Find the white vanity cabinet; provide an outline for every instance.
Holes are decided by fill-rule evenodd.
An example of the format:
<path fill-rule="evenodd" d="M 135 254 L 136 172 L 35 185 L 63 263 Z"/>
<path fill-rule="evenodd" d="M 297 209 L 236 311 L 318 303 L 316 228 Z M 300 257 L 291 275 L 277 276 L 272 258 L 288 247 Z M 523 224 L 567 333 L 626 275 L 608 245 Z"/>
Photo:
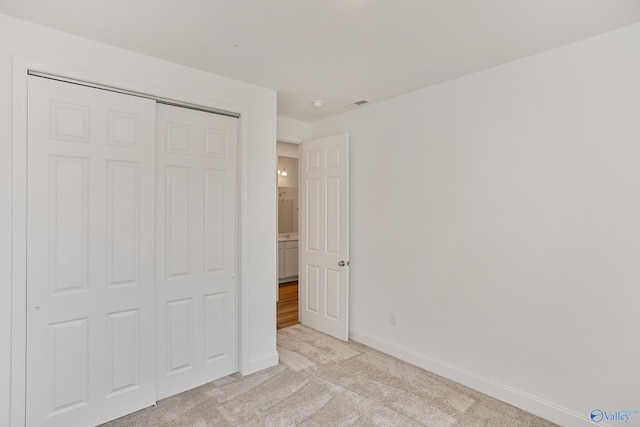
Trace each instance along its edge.
<path fill-rule="evenodd" d="M 281 279 L 285 278 L 285 269 L 284 248 L 284 243 L 286 242 L 280 241 L 278 244 L 278 278 Z"/>
<path fill-rule="evenodd" d="M 286 240 L 278 242 L 278 273 L 279 281 L 282 282 L 289 280 L 296 280 L 298 275 L 298 240 Z"/>
<path fill-rule="evenodd" d="M 285 241 L 284 256 L 284 266 L 285 278 L 297 278 L 298 274 L 298 241 L 297 240 L 293 241 Z"/>

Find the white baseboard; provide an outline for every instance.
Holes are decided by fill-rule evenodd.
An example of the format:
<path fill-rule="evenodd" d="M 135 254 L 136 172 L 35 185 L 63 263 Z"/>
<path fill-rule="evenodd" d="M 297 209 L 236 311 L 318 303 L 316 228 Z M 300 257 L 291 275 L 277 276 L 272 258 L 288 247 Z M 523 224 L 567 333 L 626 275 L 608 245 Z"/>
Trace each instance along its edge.
<path fill-rule="evenodd" d="M 519 390 L 457 367 L 375 336 L 350 329 L 349 334 L 350 339 L 363 344 L 431 372 L 514 406 L 563 426 L 579 427 L 596 425 L 588 418 L 588 414 L 580 414 Z M 604 424 L 600 423 L 599 426 L 608 427 Z"/>
<path fill-rule="evenodd" d="M 276 366 L 279 362 L 279 355 L 277 351 L 273 351 L 275 352 L 252 359 L 249 363 L 248 370 L 240 373 L 243 375 L 248 375 L 271 367 Z"/>

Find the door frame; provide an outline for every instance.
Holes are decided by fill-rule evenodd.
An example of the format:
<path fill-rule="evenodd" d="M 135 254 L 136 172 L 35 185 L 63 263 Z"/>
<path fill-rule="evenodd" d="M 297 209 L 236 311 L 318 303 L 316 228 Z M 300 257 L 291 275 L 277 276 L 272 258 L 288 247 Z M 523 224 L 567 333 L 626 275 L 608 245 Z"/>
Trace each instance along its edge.
<path fill-rule="evenodd" d="M 301 139 L 285 136 L 278 134 L 276 142 L 276 164 L 275 169 L 277 170 L 279 166 L 279 158 L 281 157 L 294 158 L 298 160 L 298 170 L 300 166 L 299 146 L 303 142 Z M 281 155 L 278 149 L 278 143 L 290 144 L 291 145 L 296 145 L 297 152 L 295 157 L 288 155 Z M 276 273 L 275 277 L 276 297 L 276 302 L 279 302 L 279 287 L 280 283 L 279 272 L 279 263 L 278 252 L 276 252 Z M 277 203 L 279 187 L 278 185 L 279 177 L 276 173 L 275 185 L 276 189 L 276 223 L 279 225 L 279 203 Z M 276 225 L 276 248 L 279 244 L 279 226 Z M 299 179 L 298 181 L 298 192 L 299 190 Z M 299 220 L 299 211 L 298 213 L 298 222 Z"/>
<path fill-rule="evenodd" d="M 167 87 L 160 88 L 152 86 L 141 80 L 133 81 L 124 81 L 98 73 L 75 70 L 25 58 L 13 56 L 13 83 L 12 179 L 11 292 L 11 334 L 10 423 L 11 427 L 20 427 L 25 425 L 26 396 L 27 284 L 27 220 L 27 121 L 28 117 L 27 102 L 28 74 L 30 70 L 89 82 L 93 82 L 125 90 L 155 95 L 159 98 L 175 100 L 186 104 L 197 105 L 212 109 L 229 111 L 240 115 L 239 124 L 237 171 L 237 191 L 236 200 L 239 217 L 236 234 L 237 296 L 236 302 L 238 329 L 238 358 L 240 375 L 250 371 L 249 345 L 248 286 L 245 278 L 249 276 L 247 264 L 240 261 L 248 257 L 249 239 L 247 235 L 248 225 L 248 202 L 247 179 L 249 167 L 248 156 L 248 124 L 246 118 L 249 112 L 247 108 L 208 101 L 203 104 L 202 100 Z"/>

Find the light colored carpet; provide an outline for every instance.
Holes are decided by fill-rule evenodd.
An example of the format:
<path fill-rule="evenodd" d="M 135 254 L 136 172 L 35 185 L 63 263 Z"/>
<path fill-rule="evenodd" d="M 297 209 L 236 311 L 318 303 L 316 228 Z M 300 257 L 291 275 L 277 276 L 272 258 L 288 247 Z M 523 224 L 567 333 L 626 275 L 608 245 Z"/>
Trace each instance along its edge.
<path fill-rule="evenodd" d="M 160 401 L 158 405 L 105 424 L 110 427 L 137 426 L 185 427 L 232 426 L 367 426 L 473 426 L 546 427 L 555 425 L 533 415 L 355 342 L 345 343 L 300 325 L 278 330 L 278 349 L 281 362 L 276 366 L 249 376 L 232 375 L 200 387 Z"/>

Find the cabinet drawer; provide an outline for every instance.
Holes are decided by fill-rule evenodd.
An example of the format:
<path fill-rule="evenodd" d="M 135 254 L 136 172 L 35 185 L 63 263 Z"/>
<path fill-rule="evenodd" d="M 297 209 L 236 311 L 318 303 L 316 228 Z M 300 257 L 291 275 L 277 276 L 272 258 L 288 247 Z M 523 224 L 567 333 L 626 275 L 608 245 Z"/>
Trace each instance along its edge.
<path fill-rule="evenodd" d="M 285 249 L 298 248 L 298 241 L 285 241 L 284 244 Z"/>

